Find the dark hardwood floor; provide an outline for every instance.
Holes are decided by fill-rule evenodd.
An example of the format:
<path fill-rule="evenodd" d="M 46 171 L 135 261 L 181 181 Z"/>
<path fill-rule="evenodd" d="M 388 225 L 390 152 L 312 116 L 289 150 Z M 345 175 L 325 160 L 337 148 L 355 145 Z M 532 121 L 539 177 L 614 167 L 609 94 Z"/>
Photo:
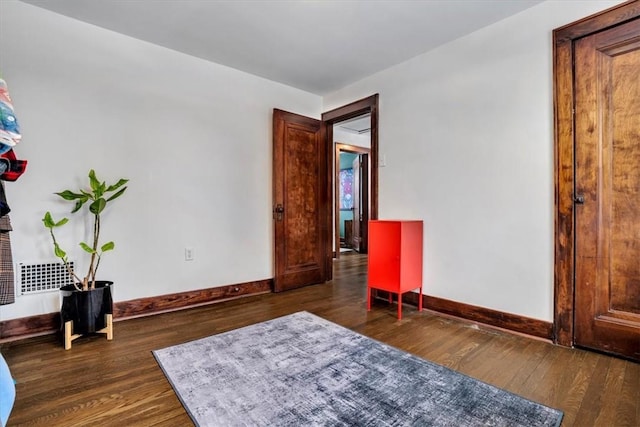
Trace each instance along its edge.
<path fill-rule="evenodd" d="M 102 335 L 75 340 L 71 350 L 65 351 L 59 337 L 47 336 L 0 344 L 0 349 L 5 357 L 17 382 L 17 399 L 8 426 L 189 426 L 191 422 L 151 354 L 152 350 L 215 334 L 302 310 L 308 311 L 373 338 L 525 397 L 564 411 L 563 426 L 640 426 L 640 364 L 582 350 L 559 347 L 543 341 L 486 328 L 426 311 L 418 313 L 414 307 L 405 307 L 402 321 L 396 321 L 396 309 L 385 302 L 376 301 L 371 312 L 366 312 L 366 257 L 358 255 L 342 256 L 336 264 L 333 282 L 277 294 L 265 294 L 182 311 L 116 322 L 114 326 L 114 341 L 108 342 Z"/>

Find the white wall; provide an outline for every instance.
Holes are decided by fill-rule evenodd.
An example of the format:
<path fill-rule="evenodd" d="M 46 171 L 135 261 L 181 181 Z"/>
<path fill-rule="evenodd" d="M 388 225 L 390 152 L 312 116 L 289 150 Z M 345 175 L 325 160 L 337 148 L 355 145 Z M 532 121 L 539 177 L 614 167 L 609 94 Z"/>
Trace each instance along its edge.
<path fill-rule="evenodd" d="M 6 184 L 14 230 L 11 235 L 15 262 L 41 262 L 54 260 L 48 236 L 40 221 L 46 209 L 58 217 L 68 214 L 70 207 L 51 193 L 82 184 L 90 167 L 109 182 L 124 177 L 131 179 L 128 192 L 114 203 L 103 219 L 103 237 L 116 242 L 116 250 L 104 256 L 101 276 L 115 281 L 115 299 L 119 301 L 264 279 L 273 277 L 272 258 L 271 188 L 271 109 L 278 108 L 313 117 L 321 116 L 321 97 L 76 21 L 33 6 L 11 0 L 2 0 L 0 7 L 0 71 L 7 82 L 22 129 L 23 141 L 16 149 L 18 156 L 29 160 L 28 170 L 18 182 Z M 57 292 L 18 297 L 15 304 L 0 306 L 0 320 L 54 312 L 59 309 Z M 59 240 L 69 252 L 85 237 L 83 226 L 61 230 Z M 184 247 L 194 248 L 195 261 L 184 262 Z"/>
<path fill-rule="evenodd" d="M 548 1 L 327 96 L 323 99 L 325 111 L 376 93 L 380 93 L 379 143 L 381 156 L 386 156 L 387 167 L 380 169 L 379 196 L 379 218 L 423 219 L 425 223 L 425 294 L 549 321 L 553 319 L 553 210 L 554 206 L 553 159 L 552 30 L 619 3 L 615 1 Z"/>

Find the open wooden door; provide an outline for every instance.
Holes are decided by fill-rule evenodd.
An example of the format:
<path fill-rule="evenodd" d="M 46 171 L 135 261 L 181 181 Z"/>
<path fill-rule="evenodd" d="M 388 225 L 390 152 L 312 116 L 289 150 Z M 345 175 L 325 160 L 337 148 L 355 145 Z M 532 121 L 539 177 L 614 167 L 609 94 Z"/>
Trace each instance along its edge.
<path fill-rule="evenodd" d="M 582 38 L 575 43 L 575 203 L 575 344 L 640 360 L 640 18 L 625 24 Z"/>
<path fill-rule="evenodd" d="M 353 190 L 354 194 L 354 198 L 353 239 L 353 249 L 360 253 L 368 253 L 368 223 L 369 219 L 368 180 L 368 156 L 365 154 L 360 154 L 354 160 L 352 165 L 354 176 Z"/>
<path fill-rule="evenodd" d="M 327 177 L 328 173 L 325 125 L 321 121 L 280 110 L 274 109 L 273 118 L 273 208 L 275 259 L 274 291 L 278 292 L 318 283 L 327 281 L 327 253 L 329 206 Z"/>

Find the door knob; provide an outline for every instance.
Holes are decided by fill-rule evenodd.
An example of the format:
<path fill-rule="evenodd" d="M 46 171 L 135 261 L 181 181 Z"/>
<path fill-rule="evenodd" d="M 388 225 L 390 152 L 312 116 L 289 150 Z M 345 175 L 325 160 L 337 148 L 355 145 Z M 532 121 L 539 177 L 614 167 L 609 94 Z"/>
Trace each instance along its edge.
<path fill-rule="evenodd" d="M 574 196 L 573 200 L 575 204 L 584 204 L 585 200 L 584 195 L 580 195 L 582 194 Z"/>
<path fill-rule="evenodd" d="M 282 204 L 277 204 L 274 208 L 273 213 L 274 211 L 274 218 L 278 221 L 282 221 L 283 218 L 284 208 Z"/>

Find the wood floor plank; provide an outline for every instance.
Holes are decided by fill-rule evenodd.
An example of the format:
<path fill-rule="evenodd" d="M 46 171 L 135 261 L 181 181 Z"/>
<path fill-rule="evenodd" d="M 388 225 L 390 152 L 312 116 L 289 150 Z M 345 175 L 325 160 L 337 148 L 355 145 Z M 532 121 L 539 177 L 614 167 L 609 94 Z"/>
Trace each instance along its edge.
<path fill-rule="evenodd" d="M 618 394 L 606 389 L 606 381 L 612 361 L 611 357 L 597 355 L 596 364 L 589 378 L 588 386 L 582 400 L 578 414 L 575 421 L 576 426 L 587 425 L 584 423 L 589 423 L 589 425 L 597 426 L 597 420 L 603 410 L 603 408 L 610 404 L 614 404 L 614 402 L 609 400 L 609 396 L 614 396 Z"/>
<path fill-rule="evenodd" d="M 586 357 L 588 354 L 583 351 L 567 350 L 570 355 L 569 359 L 563 358 L 560 366 L 564 368 L 557 379 L 554 384 L 553 390 L 549 392 L 551 402 L 557 407 L 566 408 L 563 425 L 566 426 L 573 426 L 575 422 L 575 417 L 586 392 L 592 370 L 595 366 L 595 363 L 589 363 L 595 359 Z"/>
<path fill-rule="evenodd" d="M 625 376 L 619 398 L 616 422 L 616 425 L 625 426 L 633 426 L 634 421 L 639 426 L 640 414 L 640 389 L 640 364 L 631 364 L 627 363 L 625 367 Z"/>
<path fill-rule="evenodd" d="M 152 355 L 152 350 L 182 343 L 304 310 L 360 333 L 505 389 L 564 411 L 563 427 L 577 426 L 640 427 L 640 364 L 577 349 L 568 349 L 535 339 L 483 327 L 425 310 L 421 313 L 408 304 L 403 310 L 403 321 L 397 321 L 397 305 L 375 300 L 371 311 L 366 312 L 366 256 L 348 255 L 335 262 L 334 281 L 278 294 L 264 294 L 155 316 L 118 321 L 114 325 L 114 341 L 108 341 L 102 336 L 83 337 L 75 341 L 71 350 L 65 352 L 59 337 L 53 335 L 0 344 L 0 348 L 17 380 L 17 399 L 8 426 L 189 426 L 191 421 Z"/>
<path fill-rule="evenodd" d="M 625 375 L 626 365 L 622 360 L 616 359 L 611 359 L 611 363 L 605 379 L 604 389 L 608 390 L 616 395 L 620 396 Z M 618 402 L 607 399 L 602 399 L 603 407 L 594 420 L 594 425 L 616 425 L 617 412 L 619 408 Z M 640 388 L 640 382 L 638 382 L 636 387 Z"/>

